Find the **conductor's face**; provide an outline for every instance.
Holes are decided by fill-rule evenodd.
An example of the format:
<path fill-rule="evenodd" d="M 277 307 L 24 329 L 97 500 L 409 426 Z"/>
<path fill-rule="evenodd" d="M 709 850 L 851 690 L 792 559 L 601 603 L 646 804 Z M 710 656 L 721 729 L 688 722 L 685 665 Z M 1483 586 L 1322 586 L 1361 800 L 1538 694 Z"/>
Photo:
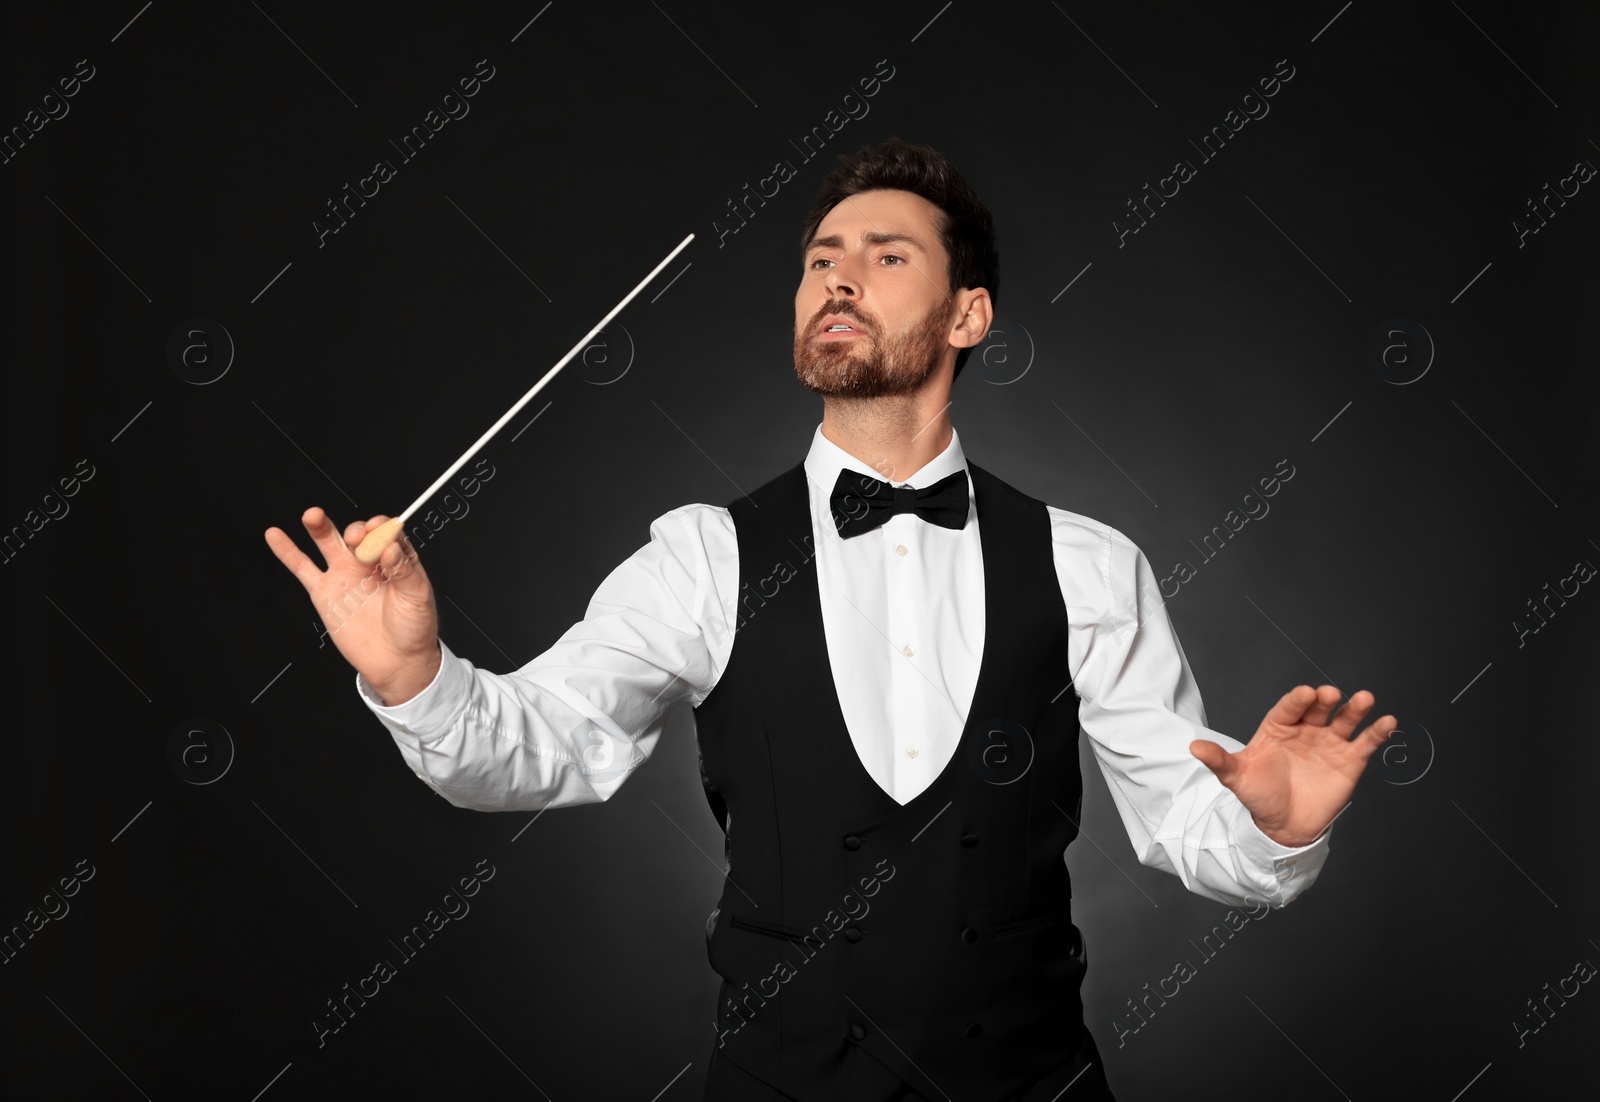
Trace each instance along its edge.
<path fill-rule="evenodd" d="M 797 374 L 803 384 L 818 394 L 865 398 L 907 393 L 918 388 L 946 357 L 953 363 L 957 348 L 950 343 L 953 296 L 949 284 L 947 255 L 938 230 L 944 213 L 934 204 L 911 192 L 885 189 L 862 192 L 842 200 L 824 217 L 803 257 L 803 274 L 796 297 L 794 355 Z"/>

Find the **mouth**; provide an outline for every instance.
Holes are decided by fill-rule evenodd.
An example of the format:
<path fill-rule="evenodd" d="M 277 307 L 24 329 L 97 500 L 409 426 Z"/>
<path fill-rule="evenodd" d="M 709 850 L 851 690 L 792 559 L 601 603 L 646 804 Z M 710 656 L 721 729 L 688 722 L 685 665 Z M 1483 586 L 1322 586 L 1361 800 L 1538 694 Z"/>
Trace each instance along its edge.
<path fill-rule="evenodd" d="M 837 315 L 832 315 L 824 320 L 815 336 L 817 340 L 835 341 L 863 335 L 863 331 L 852 321 Z"/>

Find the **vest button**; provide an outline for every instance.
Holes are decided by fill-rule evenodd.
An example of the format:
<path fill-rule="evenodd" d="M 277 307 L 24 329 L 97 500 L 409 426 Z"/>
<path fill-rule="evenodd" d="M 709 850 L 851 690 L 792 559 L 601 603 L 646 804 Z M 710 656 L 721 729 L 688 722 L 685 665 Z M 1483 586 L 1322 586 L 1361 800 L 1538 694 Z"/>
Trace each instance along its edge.
<path fill-rule="evenodd" d="M 857 942 L 863 937 L 862 932 L 857 928 L 852 926 L 844 929 L 843 933 L 846 939 L 852 943 Z"/>
<path fill-rule="evenodd" d="M 850 835 L 844 838 L 844 844 L 846 848 L 852 851 L 858 850 L 862 843 L 860 838 L 854 835 Z"/>
<path fill-rule="evenodd" d="M 866 1035 L 866 1030 L 860 1023 L 851 1024 L 850 1031 L 850 1035 L 854 1040 L 859 1041 L 864 1039 Z"/>
<path fill-rule="evenodd" d="M 966 848 L 971 848 L 977 846 L 979 839 L 975 834 L 965 834 L 960 839 L 960 844 Z"/>
<path fill-rule="evenodd" d="M 971 943 L 978 939 L 978 933 L 974 928 L 968 927 L 962 930 L 960 935 L 963 942 Z"/>
<path fill-rule="evenodd" d="M 965 1035 L 970 1038 L 975 1038 L 981 1035 L 982 1031 L 982 1026 L 978 1023 L 971 1023 L 966 1028 Z"/>

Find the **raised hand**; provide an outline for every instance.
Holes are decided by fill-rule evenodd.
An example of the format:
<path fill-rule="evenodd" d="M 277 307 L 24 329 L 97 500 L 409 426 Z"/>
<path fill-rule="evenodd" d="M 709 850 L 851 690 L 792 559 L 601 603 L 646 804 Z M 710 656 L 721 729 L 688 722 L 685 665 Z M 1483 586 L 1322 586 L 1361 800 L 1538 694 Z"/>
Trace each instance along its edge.
<path fill-rule="evenodd" d="M 264 536 L 274 554 L 301 581 L 338 650 L 388 704 L 400 703 L 426 688 L 439 668 L 438 619 L 432 587 L 414 549 L 403 535 L 386 548 L 376 564 L 362 564 L 352 551 L 371 529 L 388 519 L 382 515 L 349 525 L 342 539 L 329 517 L 317 506 L 303 513 L 302 523 L 318 548 L 328 569 L 319 569 L 279 527 L 268 528 Z"/>
<path fill-rule="evenodd" d="M 1388 739 L 1399 723 L 1393 715 L 1382 715 L 1352 740 L 1351 735 L 1375 705 L 1375 696 L 1364 689 L 1355 693 L 1330 723 L 1328 718 L 1342 696 L 1336 687 L 1299 685 L 1283 696 L 1266 715 L 1256 733 L 1243 749 L 1232 754 L 1213 741 L 1194 740 L 1189 751 L 1237 795 L 1263 833 L 1284 846 L 1298 847 L 1315 840 L 1347 804 L 1370 756 Z"/>

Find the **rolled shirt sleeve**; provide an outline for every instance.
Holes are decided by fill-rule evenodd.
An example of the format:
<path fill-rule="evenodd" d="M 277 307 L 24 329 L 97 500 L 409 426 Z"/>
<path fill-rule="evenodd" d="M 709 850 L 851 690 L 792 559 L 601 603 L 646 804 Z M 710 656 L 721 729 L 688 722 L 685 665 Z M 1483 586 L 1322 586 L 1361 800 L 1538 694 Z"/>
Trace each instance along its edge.
<path fill-rule="evenodd" d="M 388 707 L 358 672 L 357 692 L 391 735 L 410 769 L 452 805 L 477 810 L 531 810 L 597 802 L 608 798 L 652 752 L 664 728 L 669 707 L 682 699 L 698 705 L 713 688 L 731 641 L 723 598 L 713 583 L 709 554 L 733 554 L 731 522 L 723 508 L 690 504 L 661 515 L 651 525 L 649 542 L 616 567 L 594 592 L 585 615 L 546 650 L 515 672 L 502 674 L 480 669 L 440 640 L 442 662 L 432 682 L 412 699 Z"/>
<path fill-rule="evenodd" d="M 1286 847 L 1265 836 L 1242 803 L 1188 749 L 1194 738 L 1216 742 L 1232 753 L 1244 747 L 1240 741 L 1208 727 L 1199 690 L 1169 618 L 1153 571 L 1141 550 L 1118 531 L 1087 518 L 1051 508 L 1054 552 L 1072 627 L 1080 721 L 1140 863 L 1176 874 L 1188 890 L 1228 905 L 1261 901 L 1281 908 L 1313 883 L 1328 853 L 1328 832 L 1301 848 Z"/>

